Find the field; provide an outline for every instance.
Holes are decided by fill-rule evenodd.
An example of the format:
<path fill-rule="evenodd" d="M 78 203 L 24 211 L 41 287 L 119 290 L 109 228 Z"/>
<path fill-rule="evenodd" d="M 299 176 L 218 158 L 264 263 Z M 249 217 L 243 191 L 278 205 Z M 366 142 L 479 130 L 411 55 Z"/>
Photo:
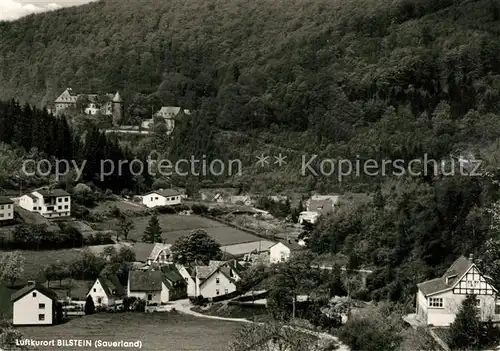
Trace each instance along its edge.
<path fill-rule="evenodd" d="M 173 351 L 184 350 L 189 351 L 226 350 L 229 343 L 233 338 L 235 333 L 241 328 L 241 323 L 213 320 L 182 315 L 172 312 L 170 313 L 101 313 L 74 319 L 65 324 L 48 327 L 22 327 L 18 328 L 26 337 L 38 340 L 65 339 L 63 340 L 73 339 L 115 341 L 142 341 L 142 350 L 155 351 Z M 57 347 L 57 350 L 66 351 L 75 350 L 75 347 L 71 348 Z M 138 350 L 135 348 L 112 348 L 116 350 Z M 94 346 L 77 348 L 84 350 L 96 349 Z M 53 350 L 53 347 L 40 348 L 40 350 Z"/>
<path fill-rule="evenodd" d="M 159 215 L 158 218 L 163 232 L 162 236 L 166 242 L 172 244 L 180 237 L 196 229 L 203 229 L 221 245 L 226 245 L 258 240 L 260 239 L 253 235 L 206 218 L 194 215 L 187 216 L 183 215 Z M 140 241 L 149 221 L 150 217 L 132 218 L 135 227 L 129 234 L 129 239 Z M 117 220 L 113 219 L 97 225 L 100 230 L 104 230 L 115 227 Z"/>

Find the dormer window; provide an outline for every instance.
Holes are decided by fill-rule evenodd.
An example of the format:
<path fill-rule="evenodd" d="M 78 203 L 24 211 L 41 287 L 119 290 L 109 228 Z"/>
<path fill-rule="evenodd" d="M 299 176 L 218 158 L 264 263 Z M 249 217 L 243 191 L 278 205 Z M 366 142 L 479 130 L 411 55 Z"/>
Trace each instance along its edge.
<path fill-rule="evenodd" d="M 446 284 L 448 285 L 452 280 L 452 279 L 456 278 L 457 275 L 455 274 L 453 275 L 447 276 L 446 279 Z"/>

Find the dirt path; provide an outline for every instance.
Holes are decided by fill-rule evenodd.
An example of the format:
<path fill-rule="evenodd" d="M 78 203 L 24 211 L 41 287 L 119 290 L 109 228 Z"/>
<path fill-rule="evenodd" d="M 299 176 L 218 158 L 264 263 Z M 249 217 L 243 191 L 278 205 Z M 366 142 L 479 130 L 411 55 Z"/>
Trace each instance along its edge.
<path fill-rule="evenodd" d="M 192 305 L 188 299 L 184 299 L 182 300 L 172 301 L 172 307 L 176 309 L 178 312 L 197 317 L 211 319 L 244 323 L 255 323 L 259 324 L 264 325 L 264 323 L 253 322 L 249 320 L 241 318 L 229 318 L 225 317 L 211 316 L 196 312 L 191 310 Z M 336 337 L 326 333 L 316 332 L 306 329 L 297 327 L 287 326 L 294 330 L 302 332 L 306 334 L 312 335 L 324 340 L 330 340 L 335 342 L 338 346 L 336 351 L 349 351 L 350 349 L 345 345 Z"/>

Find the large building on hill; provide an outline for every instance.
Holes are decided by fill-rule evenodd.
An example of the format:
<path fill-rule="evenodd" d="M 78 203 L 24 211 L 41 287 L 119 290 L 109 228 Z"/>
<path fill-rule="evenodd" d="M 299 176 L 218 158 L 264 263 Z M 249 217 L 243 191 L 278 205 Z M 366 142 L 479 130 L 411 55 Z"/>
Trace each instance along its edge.
<path fill-rule="evenodd" d="M 59 115 L 69 108 L 77 108 L 78 104 L 80 103 L 84 113 L 91 115 L 95 115 L 99 113 L 108 116 L 113 116 L 114 123 L 117 124 L 121 120 L 123 112 L 123 101 L 119 93 L 99 95 L 100 94 L 74 94 L 72 88 L 67 88 L 54 102 L 54 109 L 51 111 L 58 115 Z"/>

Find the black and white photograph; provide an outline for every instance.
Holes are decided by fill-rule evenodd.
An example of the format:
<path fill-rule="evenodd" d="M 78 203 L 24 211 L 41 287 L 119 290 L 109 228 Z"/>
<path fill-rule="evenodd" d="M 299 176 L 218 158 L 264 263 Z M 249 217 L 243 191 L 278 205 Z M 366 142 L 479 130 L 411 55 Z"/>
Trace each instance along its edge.
<path fill-rule="evenodd" d="M 499 0 L 0 0 L 0 350 L 75 351 L 439 351 L 500 350 L 500 17 Z"/>

